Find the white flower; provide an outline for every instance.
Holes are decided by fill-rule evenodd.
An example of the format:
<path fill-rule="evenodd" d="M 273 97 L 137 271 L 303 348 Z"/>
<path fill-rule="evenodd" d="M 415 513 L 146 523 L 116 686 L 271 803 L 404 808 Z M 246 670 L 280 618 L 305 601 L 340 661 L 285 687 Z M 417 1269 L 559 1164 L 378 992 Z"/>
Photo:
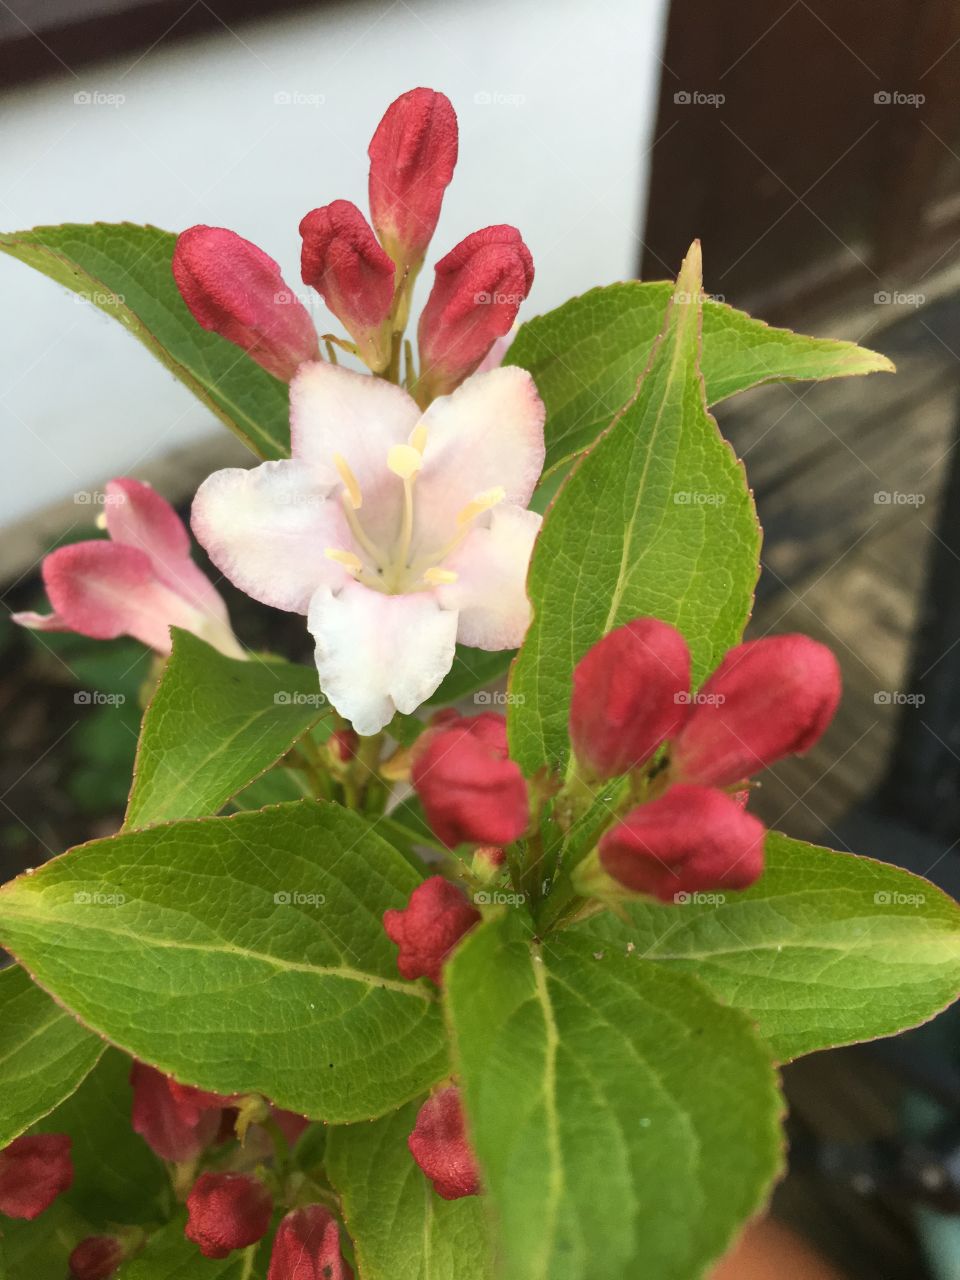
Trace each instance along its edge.
<path fill-rule="evenodd" d="M 397 711 L 410 713 L 432 694 L 452 665 L 456 641 L 488 650 L 514 648 L 521 642 L 530 618 L 524 580 L 541 517 L 525 509 L 542 470 L 544 408 L 530 375 L 511 366 L 476 375 L 422 411 L 404 390 L 384 380 L 319 362 L 303 365 L 291 384 L 291 459 L 265 463 L 249 471 L 229 468 L 209 476 L 196 495 L 192 520 L 195 534 L 221 572 L 248 594 L 269 605 L 307 615 L 322 687 L 337 710 L 363 734 L 379 732 Z"/>

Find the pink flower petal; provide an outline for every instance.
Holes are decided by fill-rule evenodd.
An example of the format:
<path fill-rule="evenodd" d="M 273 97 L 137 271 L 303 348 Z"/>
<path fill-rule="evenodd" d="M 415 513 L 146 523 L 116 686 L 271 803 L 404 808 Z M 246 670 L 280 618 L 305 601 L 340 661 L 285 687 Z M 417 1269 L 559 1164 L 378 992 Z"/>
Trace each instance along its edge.
<path fill-rule="evenodd" d="M 328 498 L 329 490 L 317 485 L 313 472 L 299 461 L 285 460 L 265 463 L 250 470 L 226 469 L 214 473 L 200 486 L 193 503 L 192 526 L 198 540 L 228 579 L 251 597 L 274 607 L 306 615 L 311 598 L 321 584 L 339 588 L 347 577 L 343 568 L 325 556 L 325 548 L 352 549 L 353 543 L 339 500 Z"/>
<path fill-rule="evenodd" d="M 149 556 L 138 549 L 103 540 L 77 543 L 54 551 L 43 562 L 43 578 L 59 629 L 68 629 L 95 639 L 111 639 L 128 634 L 164 654 L 171 651 L 169 626 L 176 625 L 199 633 L 205 619 L 189 603 L 156 579 Z"/>
<path fill-rule="evenodd" d="M 541 475 L 545 453 L 543 432 L 545 409 L 530 375 L 519 367 L 507 366 L 472 376 L 451 395 L 433 401 L 422 418 L 428 433 L 423 468 L 417 480 L 417 516 L 427 528 L 454 530 L 457 513 L 478 495 L 501 486 L 506 492 L 506 500 L 525 508 Z"/>
<path fill-rule="evenodd" d="M 226 605 L 212 583 L 191 559 L 189 535 L 185 526 L 171 505 L 149 485 L 127 477 L 110 480 L 105 487 L 106 498 L 105 513 L 107 531 L 114 542 L 138 548 L 149 556 L 158 580 L 188 600 L 191 604 L 225 624 L 229 623 Z"/>
<path fill-rule="evenodd" d="M 338 712 L 352 723 L 358 733 L 371 736 L 388 724 L 396 711 L 411 713 L 437 689 L 453 662 L 457 629 L 457 612 L 442 609 L 434 591 L 392 596 L 368 589 L 351 579 L 337 592 L 322 586 L 309 605 L 308 626 L 317 643 L 316 658 L 321 687 Z"/>
<path fill-rule="evenodd" d="M 464 541 L 443 563 L 443 567 L 458 573 L 457 582 L 437 588 L 439 598 L 445 607 L 459 610 L 458 642 L 487 650 L 511 649 L 521 644 L 530 620 L 530 607 L 525 586 L 530 557 L 542 520 L 538 514 L 506 502 L 494 509 L 487 518 L 489 527 L 475 527 Z"/>

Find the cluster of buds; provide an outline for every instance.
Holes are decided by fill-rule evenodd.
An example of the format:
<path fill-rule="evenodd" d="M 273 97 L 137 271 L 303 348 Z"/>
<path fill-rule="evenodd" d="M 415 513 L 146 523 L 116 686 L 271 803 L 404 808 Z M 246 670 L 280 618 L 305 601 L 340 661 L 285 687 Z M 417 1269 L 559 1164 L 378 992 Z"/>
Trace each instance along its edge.
<path fill-rule="evenodd" d="M 454 109 L 443 93 L 419 87 L 404 94 L 389 107 L 369 143 L 369 203 L 372 225 L 356 205 L 342 198 L 307 213 L 300 223 L 302 281 L 316 290 L 353 339 L 353 349 L 374 373 L 396 367 L 413 285 L 424 260 L 458 156 L 458 126 Z M 255 245 L 223 227 L 193 226 L 178 237 L 172 267 L 180 293 L 197 322 L 234 343 L 275 376 L 289 382 L 301 364 L 319 359 L 318 337 L 306 309 L 282 279 L 279 266 Z M 515 227 L 491 226 L 468 235 L 437 264 L 435 281 L 417 330 L 421 365 L 415 393 L 422 404 L 451 391 L 480 366 L 496 341 L 508 333 L 533 282 L 532 258 Z"/>
<path fill-rule="evenodd" d="M 627 890 L 669 902 L 679 894 L 722 888 L 743 889 L 762 873 L 765 829 L 745 808 L 745 784 L 752 775 L 787 756 L 808 750 L 828 727 L 840 698 L 840 673 L 835 657 L 826 647 L 801 635 L 784 635 L 747 642 L 732 648 L 696 695 L 690 693 L 690 662 L 684 639 L 672 626 L 644 617 L 617 628 L 592 647 L 575 669 L 569 728 L 580 780 L 588 786 L 631 774 L 631 796 L 640 800 L 601 837 L 597 851 L 577 869 L 574 880 L 581 892 L 602 894 L 602 877 L 608 877 Z"/>

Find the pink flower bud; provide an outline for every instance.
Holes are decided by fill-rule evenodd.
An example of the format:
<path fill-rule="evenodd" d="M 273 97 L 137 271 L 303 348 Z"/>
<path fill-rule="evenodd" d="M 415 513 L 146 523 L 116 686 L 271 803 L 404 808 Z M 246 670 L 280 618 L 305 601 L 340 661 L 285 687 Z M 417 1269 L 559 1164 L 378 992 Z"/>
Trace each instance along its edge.
<path fill-rule="evenodd" d="M 74 1248 L 69 1257 L 68 1264 L 71 1280 L 106 1280 L 115 1273 L 126 1257 L 126 1251 L 121 1240 L 114 1236 L 105 1235 L 87 1237 Z"/>
<path fill-rule="evenodd" d="M 690 681 L 690 657 L 684 638 L 675 628 L 654 618 L 638 618 L 613 630 L 591 647 L 575 668 L 569 722 L 571 739 L 577 759 L 592 776 L 603 780 L 621 775 L 646 762 L 684 719 L 688 709 Z"/>
<path fill-rule="evenodd" d="M 278 264 L 255 245 L 227 229 L 198 225 L 185 230 L 177 239 L 172 265 L 175 281 L 185 303 L 202 328 L 216 332 L 239 347 L 275 377 L 289 382 L 301 363 L 319 358 L 317 335 L 309 314 L 283 280 Z"/>
<path fill-rule="evenodd" d="M 40 1134 L 20 1136 L 0 1152 L 0 1214 L 19 1219 L 32 1220 L 48 1208 L 59 1194 L 69 1189 L 73 1180 L 73 1168 L 70 1155 L 71 1139 L 65 1134 Z"/>
<path fill-rule="evenodd" d="M 379 244 L 361 211 L 349 201 L 338 200 L 307 214 L 299 225 L 303 241 L 301 259 L 302 280 L 320 293 L 329 309 L 340 319 L 357 344 L 366 363 L 374 370 L 382 370 L 390 360 L 391 336 L 388 322 L 394 297 L 395 264 Z"/>
<path fill-rule="evenodd" d="M 435 265 L 435 282 L 419 321 L 418 338 L 421 364 L 420 379 L 431 397 L 447 394 L 479 367 L 497 339 L 510 332 L 520 306 L 530 291 L 534 276 L 533 260 L 517 229 L 501 225 L 484 228 L 469 235 Z"/>
<path fill-rule="evenodd" d="M 506 719 L 494 713 L 486 713 L 426 732 L 418 742 L 410 780 L 423 805 L 428 822 L 438 838 L 451 848 L 462 842 L 503 845 L 519 838 L 529 823 L 529 804 L 525 782 L 519 767 L 507 758 Z"/>
<path fill-rule="evenodd" d="M 834 715 L 841 693 L 840 669 L 833 653 L 825 646 L 803 635 L 787 634 L 748 642 L 731 649 L 697 696 L 688 718 L 672 742 L 671 769 L 674 778 L 703 785 L 724 786 L 743 780 L 787 755 L 806 751 L 820 738 Z"/>
<path fill-rule="evenodd" d="M 255 1243 L 267 1233 L 272 1215 L 272 1198 L 264 1185 L 257 1179 L 246 1174 L 205 1172 L 197 1179 L 187 1198 L 188 1220 L 185 1229 L 185 1236 L 196 1244 L 207 1258 L 224 1258 L 232 1251 Z"/>
<path fill-rule="evenodd" d="M 402 976 L 410 980 L 426 976 L 440 986 L 442 965 L 461 939 L 481 918 L 480 912 L 468 902 L 461 888 L 439 875 L 427 879 L 413 890 L 405 910 L 387 910 L 382 919 L 387 936 L 399 947 L 397 966 Z"/>
<path fill-rule="evenodd" d="M 723 888 L 742 889 L 753 883 L 763 871 L 764 825 L 742 809 L 735 799 L 716 789 L 676 784 L 661 797 L 631 810 L 626 817 L 602 837 L 599 847 L 600 862 L 604 870 L 627 889 L 668 902 L 676 901 L 678 895 Z"/>
<path fill-rule="evenodd" d="M 283 1218 L 276 1232 L 267 1276 L 267 1280 L 353 1280 L 353 1271 L 341 1254 L 338 1222 L 324 1205 L 313 1204 L 292 1211 Z"/>
<path fill-rule="evenodd" d="M 222 1103 L 217 1096 L 179 1084 L 147 1064 L 134 1061 L 129 1078 L 133 1088 L 132 1127 L 161 1159 L 178 1162 L 196 1159 L 216 1138 L 220 1127 Z"/>
<path fill-rule="evenodd" d="M 370 142 L 369 200 L 373 224 L 381 241 L 391 258 L 404 270 L 417 271 L 437 224 L 444 192 L 451 179 L 458 155 L 458 126 L 455 112 L 447 96 L 426 88 L 417 88 L 402 95 L 387 109 Z"/>
<path fill-rule="evenodd" d="M 416 1162 L 442 1198 L 452 1200 L 479 1193 L 479 1174 L 474 1155 L 467 1139 L 459 1089 L 455 1086 L 450 1086 L 431 1096 L 419 1110 L 414 1129 L 408 1139 L 408 1146 Z"/>

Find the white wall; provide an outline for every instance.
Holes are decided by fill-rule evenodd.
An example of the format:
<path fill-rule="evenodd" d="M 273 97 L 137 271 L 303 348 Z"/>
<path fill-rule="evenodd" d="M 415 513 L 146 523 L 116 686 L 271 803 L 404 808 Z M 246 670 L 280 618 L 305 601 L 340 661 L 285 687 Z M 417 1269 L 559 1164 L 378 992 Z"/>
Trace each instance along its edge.
<path fill-rule="evenodd" d="M 309 209 L 343 196 L 365 208 L 367 142 L 384 108 L 401 92 L 420 83 L 446 91 L 460 114 L 460 160 L 434 242 L 439 255 L 476 227 L 505 221 L 519 226 L 534 255 L 538 278 L 524 314 L 539 312 L 590 286 L 628 276 L 635 270 L 655 107 L 664 0 L 494 0 L 481 4 L 396 0 L 394 4 L 354 3 L 271 20 L 152 51 L 0 96 L 0 225 L 10 230 L 63 221 L 147 221 L 175 230 L 200 221 L 232 228 L 265 247 L 298 288 L 298 220 Z M 0 422 L 7 459 L 0 475 L 0 521 L 4 526 L 118 473 L 147 469 L 171 449 L 202 441 L 223 428 L 115 322 L 12 259 L 0 256 Z M 83 90 L 95 96 L 91 104 L 73 102 Z"/>

